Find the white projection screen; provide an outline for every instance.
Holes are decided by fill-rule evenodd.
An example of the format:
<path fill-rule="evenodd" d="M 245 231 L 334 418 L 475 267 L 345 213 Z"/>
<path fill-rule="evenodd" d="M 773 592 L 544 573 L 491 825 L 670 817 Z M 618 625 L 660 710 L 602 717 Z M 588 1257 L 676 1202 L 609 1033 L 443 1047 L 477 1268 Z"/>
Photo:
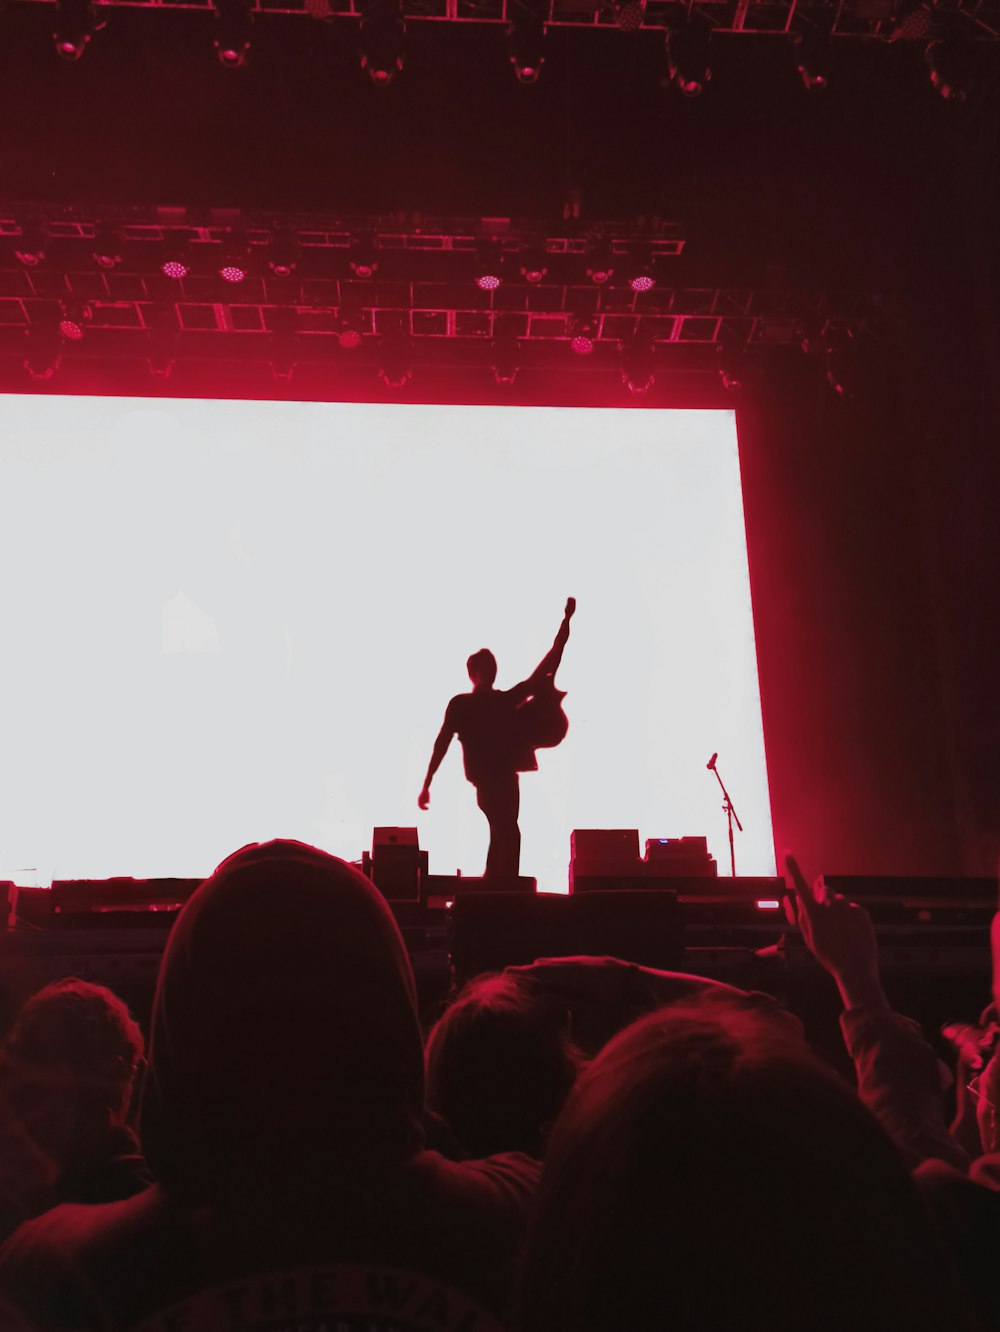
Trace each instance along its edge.
<path fill-rule="evenodd" d="M 539 771 L 522 777 L 522 868 L 545 890 L 566 890 L 570 829 L 637 827 L 643 838 L 706 834 L 723 875 L 730 867 L 721 793 L 706 764 L 714 750 L 745 828 L 736 841 L 738 874 L 773 874 L 775 865 L 760 705 L 735 416 L 731 412 L 7 395 L 0 398 L 0 610 L 4 644 L 0 698 L 0 875 L 28 885 L 60 877 L 204 875 L 237 846 L 277 836 L 301 838 L 352 860 L 370 847 L 373 825 L 416 825 L 433 874 L 482 873 L 488 835 L 455 743 L 434 780 L 430 811 L 418 813 L 417 796 L 448 698 L 467 689 L 466 657 L 484 645 L 497 655 L 501 689 L 527 677 L 551 644 L 568 594 L 579 601 L 560 675 L 571 730 L 559 749 L 539 751 Z"/>

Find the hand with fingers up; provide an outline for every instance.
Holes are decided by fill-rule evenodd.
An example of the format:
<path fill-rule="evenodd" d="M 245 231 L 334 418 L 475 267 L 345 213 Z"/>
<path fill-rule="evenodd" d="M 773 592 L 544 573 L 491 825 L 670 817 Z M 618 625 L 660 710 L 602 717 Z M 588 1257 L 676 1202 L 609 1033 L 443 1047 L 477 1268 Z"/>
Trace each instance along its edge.
<path fill-rule="evenodd" d="M 805 944 L 836 982 L 846 1008 L 884 1006 L 886 1001 L 880 982 L 877 943 L 873 922 L 867 910 L 831 890 L 821 877 L 809 885 L 794 856 L 785 853 L 786 881 L 791 906 L 790 917 L 800 927 Z"/>

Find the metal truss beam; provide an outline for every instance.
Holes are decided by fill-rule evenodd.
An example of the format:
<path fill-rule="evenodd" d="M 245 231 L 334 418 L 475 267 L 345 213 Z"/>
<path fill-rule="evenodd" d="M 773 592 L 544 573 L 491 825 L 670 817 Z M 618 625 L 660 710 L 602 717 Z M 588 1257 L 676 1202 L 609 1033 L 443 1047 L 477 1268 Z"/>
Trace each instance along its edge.
<path fill-rule="evenodd" d="M 996 0 L 944 0 L 930 7 L 887 0 L 700 0 L 696 3 L 678 3 L 674 0 L 646 0 L 640 27 L 660 32 L 696 10 L 719 32 L 759 35 L 787 35 L 794 20 L 799 28 L 812 26 L 836 36 L 895 40 L 919 35 L 912 29 L 913 15 L 925 12 L 936 28 L 955 20 L 965 21 L 969 37 L 993 41 L 1000 37 L 1000 3 Z M 506 25 L 508 0 L 402 0 L 406 21 Z M 547 27 L 592 27 L 615 30 L 618 26 L 615 7 L 606 0 L 550 0 Z M 360 14 L 359 0 L 251 0 L 251 8 L 256 13 L 298 15 L 316 20 L 357 19 Z M 101 9 L 123 7 L 150 10 L 212 11 L 211 0 L 102 0 Z M 55 0 L 16 0 L 26 4 L 54 4 Z"/>

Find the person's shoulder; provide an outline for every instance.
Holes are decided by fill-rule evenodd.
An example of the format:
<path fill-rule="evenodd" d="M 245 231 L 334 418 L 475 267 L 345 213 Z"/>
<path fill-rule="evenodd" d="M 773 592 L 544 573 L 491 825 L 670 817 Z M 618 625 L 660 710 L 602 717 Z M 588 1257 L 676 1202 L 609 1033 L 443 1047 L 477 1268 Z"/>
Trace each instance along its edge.
<path fill-rule="evenodd" d="M 517 1213 L 526 1212 L 537 1190 L 541 1171 L 540 1162 L 520 1152 L 503 1153 L 479 1159 L 457 1162 L 446 1159 L 436 1152 L 423 1152 L 422 1168 L 435 1178 L 443 1189 L 479 1202 L 483 1205 Z"/>
<path fill-rule="evenodd" d="M 51 1259 L 66 1263 L 72 1262 L 72 1255 L 89 1247 L 100 1247 L 122 1233 L 141 1230 L 158 1224 L 163 1213 L 163 1205 L 159 1189 L 153 1186 L 120 1201 L 96 1203 L 63 1203 L 19 1226 L 0 1249 L 0 1275 L 22 1263 L 33 1264 Z"/>

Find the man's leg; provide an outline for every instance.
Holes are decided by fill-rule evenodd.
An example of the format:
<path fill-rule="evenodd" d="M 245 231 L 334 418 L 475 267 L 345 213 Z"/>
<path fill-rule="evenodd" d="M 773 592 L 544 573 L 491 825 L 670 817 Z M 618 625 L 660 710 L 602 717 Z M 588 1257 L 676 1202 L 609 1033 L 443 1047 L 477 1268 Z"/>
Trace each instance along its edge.
<path fill-rule="evenodd" d="M 493 883 L 514 887 L 518 879 L 521 835 L 518 824 L 519 806 L 519 781 L 516 772 L 477 787 L 477 802 L 489 821 L 490 841 L 484 878 Z"/>

